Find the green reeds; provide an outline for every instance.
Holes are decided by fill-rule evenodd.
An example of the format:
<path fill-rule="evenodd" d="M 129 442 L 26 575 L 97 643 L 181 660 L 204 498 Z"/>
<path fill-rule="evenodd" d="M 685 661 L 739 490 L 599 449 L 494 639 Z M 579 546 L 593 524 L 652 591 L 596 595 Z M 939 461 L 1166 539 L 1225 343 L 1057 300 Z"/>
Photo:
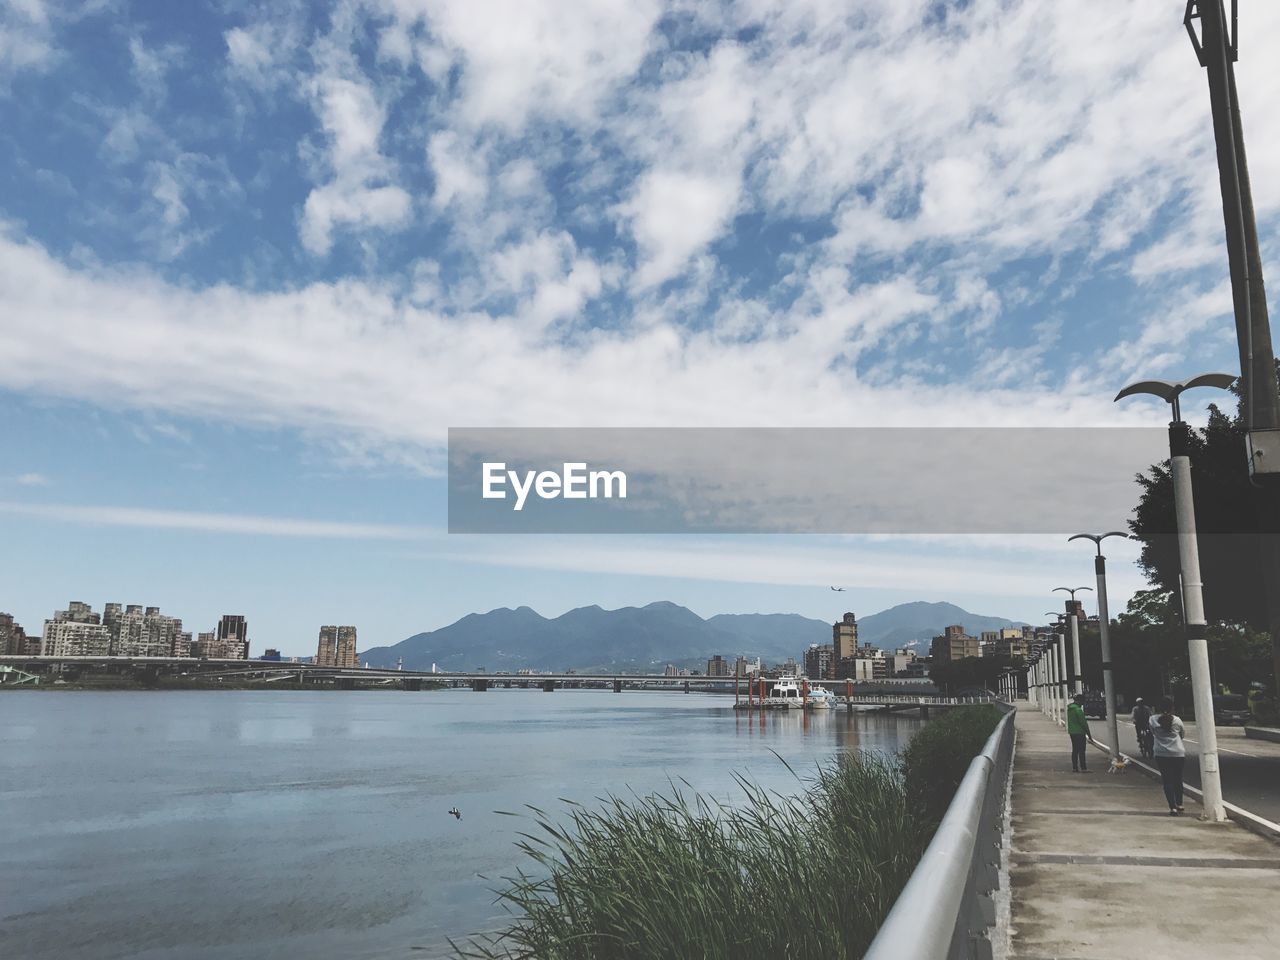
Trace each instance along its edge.
<path fill-rule="evenodd" d="M 512 917 L 506 929 L 453 946 L 460 957 L 554 960 L 662 960 L 673 958 L 744 960 L 814 957 L 860 959 L 917 863 L 965 770 L 998 722 L 1001 713 L 991 707 L 967 707 L 946 712 L 921 728 L 900 759 L 851 754 L 819 769 L 799 795 L 782 795 L 738 777 L 744 801 L 726 805 L 673 783 L 667 794 L 606 799 L 593 808 L 569 803 L 560 823 L 543 810 L 528 808 L 529 828 L 519 844 L 531 860 L 531 870 L 506 878 L 497 898 Z"/>
<path fill-rule="evenodd" d="M 685 958 L 860 957 L 910 874 L 929 837 L 909 814 L 903 781 L 894 762 L 872 757 L 843 760 L 822 770 L 798 797 L 776 794 L 739 778 L 746 802 L 729 806 L 673 786 L 666 795 L 609 799 L 594 809 L 570 804 L 565 823 L 556 823 L 544 810 L 530 809 L 532 827 L 520 844 L 535 868 L 507 880 L 498 898 L 514 916 L 509 928 L 457 947 L 460 957 L 541 957 L 550 960 Z"/>

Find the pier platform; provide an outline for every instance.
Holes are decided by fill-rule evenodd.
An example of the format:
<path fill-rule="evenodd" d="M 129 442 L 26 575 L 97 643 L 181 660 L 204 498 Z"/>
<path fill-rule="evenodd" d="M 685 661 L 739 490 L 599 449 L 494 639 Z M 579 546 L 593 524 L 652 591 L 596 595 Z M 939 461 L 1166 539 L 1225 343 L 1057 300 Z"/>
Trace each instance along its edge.
<path fill-rule="evenodd" d="M 1275 904 L 1280 902 L 1280 845 L 1233 823 L 1207 823 L 1197 820 L 1201 808 L 1192 794 L 1185 797 L 1186 813 L 1171 818 L 1159 784 L 1140 771 L 1107 774 L 1107 753 L 1090 746 L 1088 773 L 1072 773 L 1069 738 L 1063 729 L 1034 708 L 1021 703 L 1015 722 L 1017 735 L 1012 779 L 1007 960 L 1104 960 L 1150 956 L 1168 960 L 1204 960 L 1205 956 L 1234 960 L 1270 960 L 1276 956 L 1280 933 Z"/>

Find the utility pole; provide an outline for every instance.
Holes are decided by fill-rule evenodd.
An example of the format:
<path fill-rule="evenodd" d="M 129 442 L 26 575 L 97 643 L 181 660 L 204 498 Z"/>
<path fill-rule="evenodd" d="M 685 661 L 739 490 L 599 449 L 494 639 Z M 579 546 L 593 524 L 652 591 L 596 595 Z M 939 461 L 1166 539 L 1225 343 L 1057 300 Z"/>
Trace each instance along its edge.
<path fill-rule="evenodd" d="M 1280 399 L 1256 226 L 1233 64 L 1238 58 L 1237 1 L 1231 0 L 1230 24 L 1223 0 L 1188 0 L 1183 21 L 1201 66 L 1206 69 L 1216 150 L 1240 362 L 1244 417 L 1249 438 L 1246 450 L 1251 477 L 1255 477 L 1253 495 L 1259 565 L 1267 608 L 1275 682 L 1280 692 L 1280 490 L 1274 485 L 1280 478 Z M 1201 37 L 1196 37 L 1195 20 L 1199 20 Z M 1270 456 L 1257 457 L 1261 450 Z"/>

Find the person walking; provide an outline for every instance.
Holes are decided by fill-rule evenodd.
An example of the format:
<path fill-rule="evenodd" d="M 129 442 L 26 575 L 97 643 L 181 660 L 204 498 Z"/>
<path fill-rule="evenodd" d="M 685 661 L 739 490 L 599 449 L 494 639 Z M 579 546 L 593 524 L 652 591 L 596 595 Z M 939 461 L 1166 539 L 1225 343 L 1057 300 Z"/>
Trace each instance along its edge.
<path fill-rule="evenodd" d="M 1086 740 L 1093 740 L 1083 708 L 1084 698 L 1082 694 L 1077 694 L 1067 709 L 1066 718 L 1067 731 L 1070 737 L 1072 746 L 1072 762 L 1073 772 L 1087 772 Z"/>
<path fill-rule="evenodd" d="M 1185 765 L 1186 753 L 1184 741 L 1185 730 L 1182 720 L 1173 713 L 1173 699 L 1166 696 L 1159 703 L 1159 714 L 1150 726 L 1154 742 L 1154 757 L 1161 774 L 1163 789 L 1171 817 L 1183 813 L 1183 770 Z"/>

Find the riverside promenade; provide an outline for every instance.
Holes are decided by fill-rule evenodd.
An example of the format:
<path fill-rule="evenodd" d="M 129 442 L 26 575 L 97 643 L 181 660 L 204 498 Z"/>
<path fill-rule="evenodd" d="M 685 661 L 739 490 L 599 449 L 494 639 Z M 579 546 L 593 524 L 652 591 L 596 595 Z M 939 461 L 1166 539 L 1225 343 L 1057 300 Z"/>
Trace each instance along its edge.
<path fill-rule="evenodd" d="M 1034 707 L 1023 702 L 1015 717 L 1016 739 L 1012 784 L 1008 960 L 1126 960 L 1146 956 L 1169 960 L 1273 960 L 1280 947 L 1280 844 L 1233 823 L 1209 824 L 1197 820 L 1201 808 L 1192 794 L 1185 797 L 1186 813 L 1170 818 L 1159 783 L 1137 769 L 1107 775 L 1107 753 L 1090 747 L 1088 773 L 1072 773 L 1068 735 Z"/>

